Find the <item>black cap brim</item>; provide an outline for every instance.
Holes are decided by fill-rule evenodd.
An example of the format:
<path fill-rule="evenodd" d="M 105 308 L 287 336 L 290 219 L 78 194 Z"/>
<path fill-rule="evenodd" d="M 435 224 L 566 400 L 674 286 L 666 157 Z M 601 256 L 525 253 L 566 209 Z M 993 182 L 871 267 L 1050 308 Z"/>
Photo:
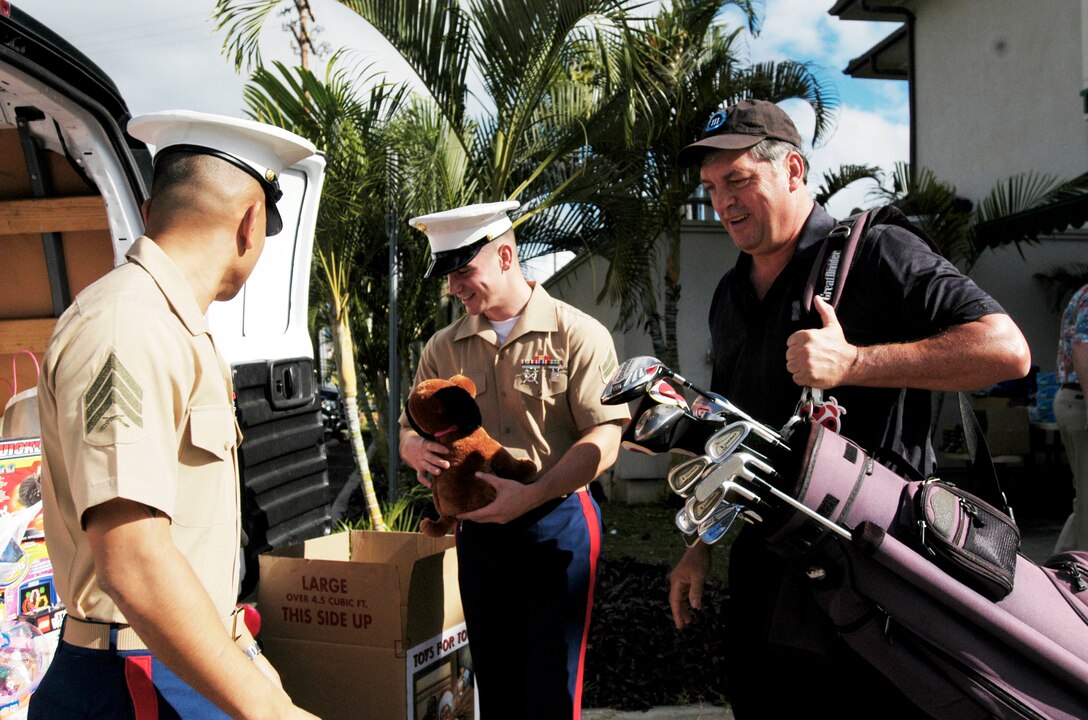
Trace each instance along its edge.
<path fill-rule="evenodd" d="M 457 270 L 471 262 L 485 245 L 490 242 L 490 238 L 484 238 L 470 245 L 452 250 L 432 253 L 430 262 L 424 274 L 425 279 L 444 276 Z"/>
<path fill-rule="evenodd" d="M 705 157 L 720 150 L 738 150 L 751 148 L 769 136 L 763 135 L 731 134 L 724 134 L 709 137 L 686 146 L 679 153 L 678 160 L 681 167 L 688 167 L 700 164 Z"/>
<path fill-rule="evenodd" d="M 266 236 L 273 236 L 278 234 L 282 231 L 283 223 L 277 207 L 274 201 L 268 200 L 266 203 Z"/>

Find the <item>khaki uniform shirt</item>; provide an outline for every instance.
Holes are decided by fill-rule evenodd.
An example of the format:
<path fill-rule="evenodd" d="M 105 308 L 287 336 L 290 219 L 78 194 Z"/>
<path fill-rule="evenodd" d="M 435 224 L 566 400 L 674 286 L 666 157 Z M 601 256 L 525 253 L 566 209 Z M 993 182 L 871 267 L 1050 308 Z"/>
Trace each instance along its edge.
<path fill-rule="evenodd" d="M 192 291 L 175 264 L 153 241 L 142 236 L 129 251 L 129 261 L 84 290 L 59 320 L 44 357 L 39 387 L 43 448 L 43 500 L 46 538 L 58 591 L 71 614 L 78 618 L 124 623 L 123 614 L 98 585 L 83 521 L 87 509 L 118 497 L 156 508 L 171 518 L 171 538 L 195 571 L 222 617 L 233 611 L 237 596 L 240 523 L 237 449 L 240 439 L 232 408 L 233 388 L 229 369 L 218 355 Z"/>
<path fill-rule="evenodd" d="M 548 471 L 586 431 L 600 424 L 626 420 L 629 416 L 626 405 L 608 406 L 600 403 L 600 396 L 618 365 L 611 335 L 598 321 L 567 304 L 552 298 L 542 287 L 534 283 L 530 299 L 505 342 L 499 345 L 497 335 L 485 316 L 464 316 L 436 333 L 426 344 L 415 377 L 415 383 L 432 378 L 447 378 L 459 373 L 470 377 L 475 384 L 484 427 L 492 437 L 518 457 L 527 457 L 536 463 L 542 474 Z M 402 413 L 401 424 L 407 428 L 407 421 Z"/>

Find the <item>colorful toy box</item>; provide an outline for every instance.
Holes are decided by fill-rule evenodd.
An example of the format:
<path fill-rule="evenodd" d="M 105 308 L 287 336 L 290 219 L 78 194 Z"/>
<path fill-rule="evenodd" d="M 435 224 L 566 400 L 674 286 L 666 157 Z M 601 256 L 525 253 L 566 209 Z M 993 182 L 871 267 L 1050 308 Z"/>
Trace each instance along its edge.
<path fill-rule="evenodd" d="M 0 720 L 16 720 L 25 716 L 29 698 L 52 658 L 59 636 L 59 630 L 65 611 L 56 594 L 52 568 L 45 542 L 41 508 L 41 441 L 37 438 L 0 438 Z"/>

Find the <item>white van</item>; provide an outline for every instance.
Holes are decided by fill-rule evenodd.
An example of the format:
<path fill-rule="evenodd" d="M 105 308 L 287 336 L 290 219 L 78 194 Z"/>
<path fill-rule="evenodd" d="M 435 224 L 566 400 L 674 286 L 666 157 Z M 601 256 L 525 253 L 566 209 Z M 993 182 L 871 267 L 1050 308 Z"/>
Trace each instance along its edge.
<path fill-rule="evenodd" d="M 84 55 L 20 10 L 0 2 L 0 380 L 0 410 L 37 383 L 35 359 L 41 359 L 56 320 L 79 291 L 120 263 L 143 227 L 139 209 L 148 192 L 151 167 L 148 148 L 124 132 L 130 114 L 112 81 Z M 245 437 L 240 450 L 243 478 L 243 528 L 249 540 L 245 550 L 247 570 L 242 595 L 248 595 L 257 581 L 256 554 L 272 548 L 328 533 L 331 529 L 327 467 L 312 344 L 306 324 L 313 237 L 325 162 L 317 155 L 288 169 L 281 175 L 283 231 L 267 243 L 261 259 L 242 292 L 229 303 L 213 303 L 207 317 L 218 347 L 233 369 L 237 398 L 237 415 Z"/>

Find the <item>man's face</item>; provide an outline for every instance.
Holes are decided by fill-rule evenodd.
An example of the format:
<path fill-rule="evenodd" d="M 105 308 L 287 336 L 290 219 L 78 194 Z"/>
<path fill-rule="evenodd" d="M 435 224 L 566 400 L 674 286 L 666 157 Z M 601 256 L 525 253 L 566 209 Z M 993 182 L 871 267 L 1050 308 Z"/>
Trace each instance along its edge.
<path fill-rule="evenodd" d="M 462 302 L 466 312 L 470 315 L 486 314 L 488 310 L 498 305 L 500 292 L 499 281 L 502 275 L 497 249 L 499 242 L 491 242 L 484 246 L 471 262 L 448 274 L 449 294 Z"/>
<path fill-rule="evenodd" d="M 723 225 L 740 251 L 756 255 L 766 254 L 779 250 L 792 240 L 792 228 L 788 226 L 790 202 L 790 156 L 782 160 L 782 167 L 777 168 L 770 162 L 756 158 L 747 149 L 716 152 L 700 169 L 700 178 Z"/>

